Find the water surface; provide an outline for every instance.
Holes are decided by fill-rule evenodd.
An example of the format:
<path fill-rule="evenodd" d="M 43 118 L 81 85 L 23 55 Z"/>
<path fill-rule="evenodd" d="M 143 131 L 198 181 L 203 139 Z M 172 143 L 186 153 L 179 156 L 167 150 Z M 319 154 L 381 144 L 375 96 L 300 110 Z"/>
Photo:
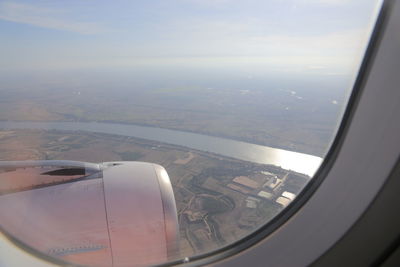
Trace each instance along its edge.
<path fill-rule="evenodd" d="M 322 158 L 316 156 L 280 149 L 228 139 L 181 131 L 152 127 L 133 125 L 110 123 L 86 122 L 22 122 L 0 121 L 0 128 L 7 129 L 34 129 L 51 130 L 74 131 L 80 131 L 113 134 L 140 138 L 172 144 L 221 155 L 256 163 L 276 165 L 286 169 L 313 176 L 322 162 Z"/>

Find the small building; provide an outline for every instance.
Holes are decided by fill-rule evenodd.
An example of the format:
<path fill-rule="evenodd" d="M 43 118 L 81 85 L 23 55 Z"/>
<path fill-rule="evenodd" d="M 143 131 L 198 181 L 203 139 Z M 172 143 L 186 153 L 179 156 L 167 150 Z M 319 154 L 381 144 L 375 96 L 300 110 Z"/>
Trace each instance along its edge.
<path fill-rule="evenodd" d="M 286 191 L 282 193 L 282 196 L 291 200 L 292 202 L 295 198 L 297 196 L 293 193 Z"/>
<path fill-rule="evenodd" d="M 257 195 L 260 197 L 270 200 L 273 198 L 273 194 L 270 193 L 265 191 L 260 191 Z"/>
<path fill-rule="evenodd" d="M 290 204 L 291 200 L 287 198 L 283 197 L 280 197 L 276 199 L 276 203 L 280 204 L 284 207 L 288 206 Z"/>
<path fill-rule="evenodd" d="M 262 186 L 264 187 L 268 187 L 273 190 L 274 189 L 282 182 L 282 180 L 278 178 L 273 178 L 271 179 Z"/>
<path fill-rule="evenodd" d="M 233 183 L 234 182 L 244 186 L 254 189 L 258 188 L 259 186 L 259 184 L 255 181 L 245 176 L 238 176 L 233 179 Z"/>
<path fill-rule="evenodd" d="M 245 200 L 246 202 L 246 207 L 249 208 L 253 209 L 257 208 L 257 204 L 259 201 L 260 200 L 250 197 L 249 197 Z"/>
<path fill-rule="evenodd" d="M 252 200 L 258 202 L 260 202 L 260 199 L 250 196 L 246 199 Z"/>

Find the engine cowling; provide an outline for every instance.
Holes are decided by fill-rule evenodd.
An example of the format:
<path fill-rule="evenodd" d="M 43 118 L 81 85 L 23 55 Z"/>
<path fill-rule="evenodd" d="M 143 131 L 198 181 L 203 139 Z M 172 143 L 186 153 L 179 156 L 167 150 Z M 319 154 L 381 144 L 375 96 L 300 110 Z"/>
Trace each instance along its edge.
<path fill-rule="evenodd" d="M 174 196 L 170 180 L 164 168 L 156 164 L 141 162 L 110 162 L 99 164 L 65 161 L 27 161 L 23 162 L 1 162 L 0 167 L 0 215 L 1 230 L 42 253 L 76 264 L 95 266 L 140 266 L 157 264 L 167 261 L 178 253 L 179 232 L 177 214 Z"/>

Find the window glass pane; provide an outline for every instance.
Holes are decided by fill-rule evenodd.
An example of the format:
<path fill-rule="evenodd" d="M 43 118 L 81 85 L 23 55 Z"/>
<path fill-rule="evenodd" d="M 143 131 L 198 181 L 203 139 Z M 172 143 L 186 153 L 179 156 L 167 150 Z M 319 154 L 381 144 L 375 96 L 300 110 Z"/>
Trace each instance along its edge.
<path fill-rule="evenodd" d="M 292 202 L 314 175 L 330 147 L 340 122 L 380 7 L 381 1 L 307 0 L 290 1 L 238 0 L 105 1 L 11 1 L 0 2 L 0 214 L 0 225 L 5 232 L 44 254 L 74 263 L 98 266 L 150 265 L 187 258 L 221 248 L 248 235 L 268 222 Z"/>

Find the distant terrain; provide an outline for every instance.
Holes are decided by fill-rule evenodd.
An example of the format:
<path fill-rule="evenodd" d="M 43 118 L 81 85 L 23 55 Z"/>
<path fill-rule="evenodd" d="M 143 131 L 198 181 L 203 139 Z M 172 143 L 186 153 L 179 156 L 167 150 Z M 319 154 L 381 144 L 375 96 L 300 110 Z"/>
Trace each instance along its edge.
<path fill-rule="evenodd" d="M 324 156 L 333 137 L 345 98 L 345 82 L 338 82 L 329 77 L 320 77 L 316 80 L 306 77 L 296 77 L 292 79 L 260 77 L 245 77 L 223 74 L 213 74 L 196 71 L 183 73 L 178 78 L 176 73 L 148 71 L 119 74 L 102 73 L 48 74 L 43 77 L 34 75 L 23 77 L 0 77 L 2 84 L 0 92 L 0 120 L 35 121 L 94 121 L 127 123 L 173 129 L 229 138 L 267 146 L 320 156 Z"/>

